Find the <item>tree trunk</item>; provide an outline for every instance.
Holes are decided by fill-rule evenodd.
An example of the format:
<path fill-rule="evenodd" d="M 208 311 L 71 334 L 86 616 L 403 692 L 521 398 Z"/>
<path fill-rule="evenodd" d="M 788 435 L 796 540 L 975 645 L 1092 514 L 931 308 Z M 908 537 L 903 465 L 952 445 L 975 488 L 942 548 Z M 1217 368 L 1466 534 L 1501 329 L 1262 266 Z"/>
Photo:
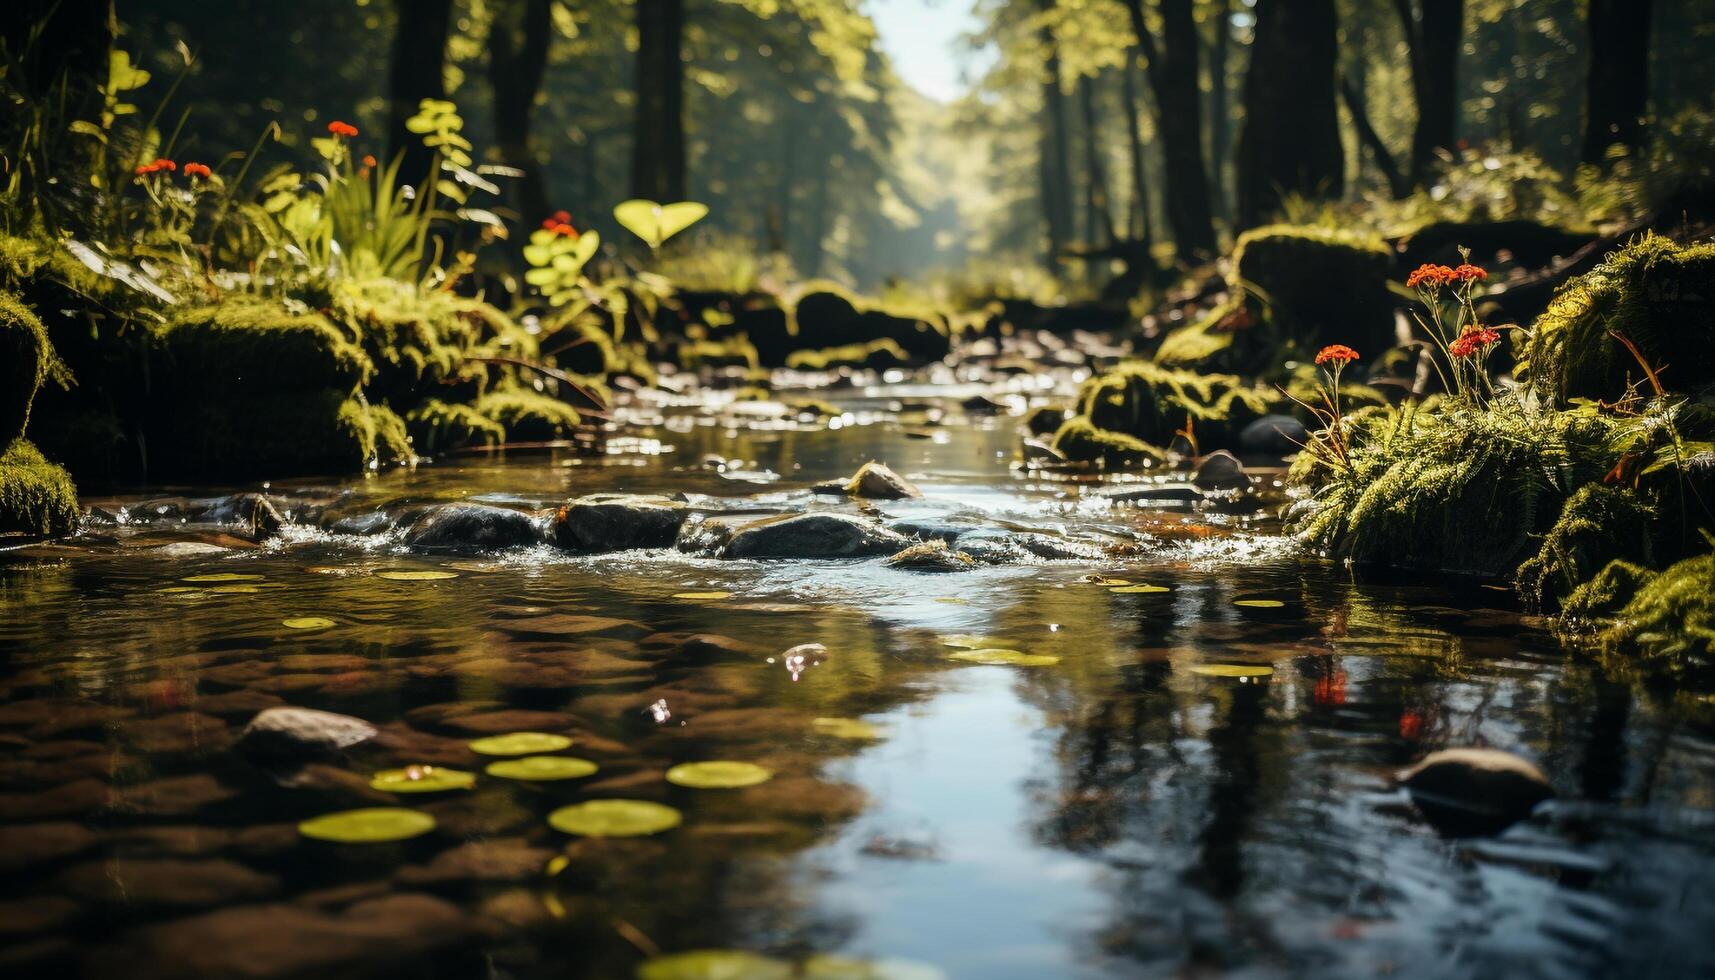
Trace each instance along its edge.
<path fill-rule="evenodd" d="M 516 184 L 520 225 L 527 230 L 540 222 L 550 213 L 544 169 L 535 152 L 531 133 L 535 101 L 540 91 L 547 63 L 551 28 L 551 0 L 512 0 L 497 7 L 490 38 L 490 71 L 497 149 L 503 162 L 523 172 Z"/>
<path fill-rule="evenodd" d="M 1136 38 L 1147 59 L 1148 76 L 1154 93 L 1165 168 L 1167 218 L 1175 240 L 1176 256 L 1188 265 L 1214 256 L 1216 244 L 1201 145 L 1202 135 L 1198 61 L 1200 44 L 1193 14 L 1192 0 L 1162 0 L 1163 38 L 1158 46 L 1144 19 L 1142 0 L 1125 0 Z"/>
<path fill-rule="evenodd" d="M 637 0 L 637 22 L 639 46 L 636 58 L 636 102 L 631 174 L 631 196 L 663 202 L 676 202 L 686 198 L 686 154 L 684 129 L 683 0 Z"/>
<path fill-rule="evenodd" d="M 1095 99 L 1096 78 L 1084 75 L 1079 82 L 1079 93 L 1083 127 L 1084 166 L 1086 179 L 1086 236 L 1092 244 L 1097 244 L 1098 231 L 1103 237 L 1100 244 L 1111 244 L 1118 238 L 1114 218 L 1110 207 L 1108 186 L 1101 158 L 1101 143 Z"/>
<path fill-rule="evenodd" d="M 406 131 L 406 121 L 417 113 L 422 99 L 444 99 L 446 95 L 443 74 L 445 51 L 450 25 L 451 0 L 394 0 L 396 23 L 389 75 L 389 146 L 391 155 L 402 156 L 401 180 L 415 184 L 434 177 L 428 173 L 434 154 L 423 145 L 419 137 Z"/>
<path fill-rule="evenodd" d="M 1464 0 L 1421 0 L 1420 11 L 1414 14 L 1412 0 L 1395 0 L 1408 45 L 1413 89 L 1418 115 L 1413 135 L 1409 178 L 1413 187 L 1429 183 L 1439 152 L 1452 149 L 1454 145 L 1457 110 L 1457 63 L 1463 28 Z"/>
<path fill-rule="evenodd" d="M 1045 75 L 1042 87 L 1043 107 L 1043 129 L 1040 159 L 1041 198 L 1048 234 L 1047 268 L 1051 271 L 1059 270 L 1062 251 L 1070 239 L 1073 213 L 1070 183 L 1070 168 L 1066 113 L 1060 86 L 1061 66 L 1057 42 L 1051 25 L 1045 19 L 1039 29 L 1039 38 L 1046 52 Z M 1040 9 L 1046 14 L 1054 9 L 1054 0 L 1039 0 Z"/>
<path fill-rule="evenodd" d="M 1123 98 L 1126 111 L 1131 168 L 1133 200 L 1128 223 L 1128 236 L 1141 243 L 1146 254 L 1152 244 L 1153 234 L 1150 199 L 1145 161 L 1144 145 L 1141 134 L 1141 115 L 1145 110 L 1139 98 L 1135 78 L 1135 48 L 1128 56 L 1122 68 Z"/>
<path fill-rule="evenodd" d="M 1347 77 L 1341 80 L 1341 95 L 1352 117 L 1361 145 L 1370 150 L 1389 187 L 1390 195 L 1396 200 L 1404 197 L 1410 192 L 1410 185 L 1405 175 L 1401 173 L 1395 161 L 1369 119 L 1363 97 L 1357 86 Z"/>
<path fill-rule="evenodd" d="M 1228 64 L 1231 45 L 1231 0 L 1216 0 L 1215 34 L 1211 51 L 1209 69 L 1211 95 L 1210 102 L 1210 158 L 1209 163 L 1211 198 L 1215 215 L 1230 222 L 1231 216 L 1224 173 L 1231 150 L 1230 94 L 1228 84 Z"/>
<path fill-rule="evenodd" d="M 1256 0 L 1256 36 L 1244 85 L 1245 120 L 1239 136 L 1237 157 L 1238 227 L 1253 228 L 1277 215 L 1284 196 L 1295 193 L 1312 198 L 1336 198 L 1344 191 L 1344 161 L 1336 105 L 1337 20 L 1334 0 Z"/>
<path fill-rule="evenodd" d="M 1642 145 L 1648 97 L 1649 42 L 1652 0 L 1589 0 L 1590 49 L 1586 125 L 1581 158 L 1586 163 L 1602 164 L 1610 147 L 1617 144 L 1633 150 Z"/>

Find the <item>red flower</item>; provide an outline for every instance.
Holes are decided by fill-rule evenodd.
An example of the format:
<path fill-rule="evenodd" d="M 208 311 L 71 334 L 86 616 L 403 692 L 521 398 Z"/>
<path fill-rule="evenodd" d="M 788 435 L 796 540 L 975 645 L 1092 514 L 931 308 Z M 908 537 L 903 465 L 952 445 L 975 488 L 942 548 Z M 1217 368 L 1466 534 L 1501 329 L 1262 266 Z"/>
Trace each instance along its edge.
<path fill-rule="evenodd" d="M 376 158 L 372 155 L 366 154 L 362 159 L 362 164 L 365 169 L 374 168 L 377 164 Z"/>
<path fill-rule="evenodd" d="M 1467 282 L 1487 280 L 1487 273 L 1484 269 L 1465 262 L 1453 270 L 1453 277 L 1460 282 Z"/>
<path fill-rule="evenodd" d="M 140 176 L 165 171 L 171 172 L 176 170 L 177 166 L 173 161 L 163 158 L 158 158 L 152 162 L 134 168 L 134 174 Z"/>
<path fill-rule="evenodd" d="M 1420 737 L 1424 728 L 1425 720 L 1423 713 L 1416 709 L 1406 709 L 1400 716 L 1398 728 L 1400 737 L 1410 739 L 1416 739 Z"/>
<path fill-rule="evenodd" d="M 1325 346 L 1316 356 L 1315 363 L 1319 366 L 1331 361 L 1335 362 L 1339 366 L 1343 366 L 1347 363 L 1359 359 L 1359 353 L 1350 347 L 1339 344 Z"/>
<path fill-rule="evenodd" d="M 1406 284 L 1409 288 L 1425 288 L 1433 291 L 1458 280 L 1458 272 L 1448 266 L 1433 264 L 1423 264 L 1408 276 Z"/>
<path fill-rule="evenodd" d="M 571 216 L 567 210 L 558 210 L 542 222 L 541 227 L 557 234 L 572 237 L 577 237 L 578 233 L 570 223 Z"/>
<path fill-rule="evenodd" d="M 1470 327 L 1458 338 L 1449 345 L 1449 354 L 1456 358 L 1464 358 L 1476 355 L 1500 339 L 1498 331 L 1488 328 Z"/>
<path fill-rule="evenodd" d="M 205 179 L 212 177 L 212 170 L 204 164 L 193 162 L 184 165 L 184 173 L 186 177 L 199 177 Z"/>
<path fill-rule="evenodd" d="M 355 137 L 359 134 L 359 130 L 354 126 L 342 121 L 336 120 L 329 123 L 327 128 L 329 133 L 337 137 Z"/>

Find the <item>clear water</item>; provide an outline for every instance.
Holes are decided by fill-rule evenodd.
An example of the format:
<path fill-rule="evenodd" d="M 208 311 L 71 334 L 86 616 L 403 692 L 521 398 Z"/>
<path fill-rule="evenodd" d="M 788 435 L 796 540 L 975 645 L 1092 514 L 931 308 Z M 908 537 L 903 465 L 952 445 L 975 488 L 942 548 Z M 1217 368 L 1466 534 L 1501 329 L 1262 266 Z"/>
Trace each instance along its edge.
<path fill-rule="evenodd" d="M 293 530 L 262 547 L 174 558 L 158 545 L 210 538 L 209 530 L 147 523 L 94 528 L 70 544 L 0 554 L 0 969 L 8 975 L 629 977 L 652 950 L 745 949 L 796 961 L 817 952 L 927 964 L 949 977 L 1317 976 L 1715 976 L 1715 704 L 1706 691 L 1651 688 L 1564 647 L 1490 582 L 1362 574 L 1293 556 L 1267 514 L 1114 509 L 1090 497 L 1091 485 L 1029 476 L 1009 465 L 1016 438 L 1011 419 L 851 417 L 838 429 L 770 425 L 673 409 L 605 457 L 466 458 L 330 487 L 275 486 L 300 503 L 344 490 L 346 511 L 464 498 L 537 506 L 595 490 L 686 491 L 699 506 L 770 510 L 808 505 L 804 488 L 879 457 L 918 480 L 926 500 L 872 505 L 885 517 L 961 516 L 1135 543 L 1130 555 L 1101 562 L 1045 562 L 940 575 L 891 570 L 874 561 L 725 562 L 669 552 L 573 557 L 543 549 L 457 559 L 407 554 L 398 542 Z M 1543 767 L 1560 797 L 1496 838 L 1443 838 L 1391 786 L 1388 774 L 1440 746 L 1475 744 L 1517 751 Z M 418 762 L 481 771 L 465 740 L 513 728 L 565 731 L 601 771 L 586 780 L 534 785 L 483 777 L 471 792 L 394 798 L 365 786 L 371 771 Z M 250 715 L 275 703 L 321 708 L 369 719 L 385 737 L 283 782 L 229 748 Z M 548 828 L 546 814 L 569 802 L 618 795 L 680 807 L 684 826 L 651 838 L 580 840 Z M 375 804 L 417 806 L 438 817 L 436 832 L 402 844 L 332 845 L 299 838 L 297 820 Z M 711 758 L 759 762 L 777 775 L 750 790 L 684 790 L 660 778 L 670 764 Z M 1062 659 L 1048 668 L 957 664 L 942 641 L 962 633 Z M 818 735 L 815 717 L 859 718 L 882 729 L 874 742 Z M 1083 580 L 1093 572 L 1171 587 L 1167 594 L 1123 595 Z M 460 577 L 425 583 L 374 578 L 377 569 L 451 567 Z M 1269 665 L 1272 676 L 1242 680 L 1196 673 L 1206 663 Z M 829 653 L 794 676 L 780 652 L 813 641 Z M 222 586 L 182 581 L 208 572 L 262 575 Z M 332 618 L 326 631 L 289 630 L 283 619 Z M 145 513 L 134 495 L 88 502 Z M 1275 611 L 1234 606 L 1239 598 L 1281 599 Z M 724 600 L 673 599 L 685 592 L 731 592 Z"/>

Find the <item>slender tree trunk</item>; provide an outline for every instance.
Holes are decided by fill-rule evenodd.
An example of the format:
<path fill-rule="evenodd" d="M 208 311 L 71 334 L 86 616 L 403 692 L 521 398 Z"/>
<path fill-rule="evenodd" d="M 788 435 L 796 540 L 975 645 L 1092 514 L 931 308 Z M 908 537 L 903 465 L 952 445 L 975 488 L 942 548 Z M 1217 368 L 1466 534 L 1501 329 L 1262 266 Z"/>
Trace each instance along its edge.
<path fill-rule="evenodd" d="M 1146 253 L 1152 244 L 1153 234 L 1144 145 L 1141 134 L 1141 117 L 1145 109 L 1139 98 L 1136 82 L 1135 49 L 1129 53 L 1121 72 L 1123 81 L 1123 99 L 1126 110 L 1131 169 L 1133 202 L 1129 213 L 1128 236 L 1140 243 Z"/>
<path fill-rule="evenodd" d="M 1348 77 L 1341 81 L 1341 95 L 1353 119 L 1361 145 L 1369 150 L 1388 185 L 1391 196 L 1396 199 L 1404 198 L 1410 191 L 1410 184 L 1370 121 L 1362 94 L 1357 87 Z"/>
<path fill-rule="evenodd" d="M 1412 143 L 1409 178 L 1413 187 L 1429 183 L 1439 151 L 1451 150 L 1454 145 L 1457 111 L 1457 64 L 1463 29 L 1464 0 L 1420 0 L 1419 8 L 1415 13 L 1411 0 L 1395 0 L 1408 47 L 1414 96 L 1418 112 Z"/>
<path fill-rule="evenodd" d="M 391 55 L 389 78 L 389 146 L 391 155 L 403 157 L 401 176 L 406 183 L 417 183 L 434 178 L 428 172 L 433 160 L 433 153 L 423 146 L 420 138 L 405 129 L 406 120 L 417 113 L 422 99 L 444 99 L 446 95 L 443 71 L 452 0 L 394 0 L 397 21 Z"/>
<path fill-rule="evenodd" d="M 1228 78 L 1231 43 L 1231 0 L 1216 0 L 1214 34 L 1209 66 L 1210 88 L 1210 158 L 1209 162 L 1211 197 L 1214 215 L 1230 223 L 1231 217 L 1224 170 L 1231 151 L 1230 96 Z"/>
<path fill-rule="evenodd" d="M 1633 150 L 1642 145 L 1648 98 L 1649 39 L 1653 0 L 1589 0 L 1590 62 L 1588 78 L 1586 127 L 1581 156 L 1584 162 L 1602 164 L 1610 147 L 1617 144 Z"/>
<path fill-rule="evenodd" d="M 1043 137 L 1040 161 L 1041 197 L 1048 233 L 1047 267 L 1052 271 L 1059 270 L 1062 251 L 1070 239 L 1073 214 L 1071 192 L 1067 117 L 1060 87 L 1061 65 L 1057 41 L 1051 25 L 1045 19 L 1038 32 L 1046 53 L 1045 76 L 1042 86 L 1043 108 Z M 1039 0 L 1040 9 L 1045 13 L 1053 11 L 1055 0 Z"/>
<path fill-rule="evenodd" d="M 512 0 L 496 9 L 490 40 L 490 74 L 498 152 L 504 163 L 523 172 L 516 184 L 518 209 L 522 228 L 534 227 L 550 212 L 544 168 L 535 151 L 532 138 L 533 113 L 547 64 L 551 31 L 551 0 Z"/>
<path fill-rule="evenodd" d="M 637 0 L 636 12 L 639 44 L 636 60 L 636 102 L 631 174 L 631 196 L 672 203 L 686 198 L 686 175 L 682 38 L 683 28 L 683 0 Z"/>
<path fill-rule="evenodd" d="M 1177 258 L 1188 264 L 1205 260 L 1217 252 L 1209 198 L 1207 175 L 1203 161 L 1198 60 L 1200 45 L 1190 0 L 1162 0 L 1163 38 L 1158 46 L 1144 18 L 1142 0 L 1125 0 L 1136 38 L 1147 59 L 1148 76 L 1155 94 L 1158 129 L 1163 149 L 1167 219 L 1173 234 Z"/>
<path fill-rule="evenodd" d="M 1111 244 L 1117 240 L 1117 231 L 1110 204 L 1109 190 L 1102 158 L 1100 131 L 1095 95 L 1097 77 L 1085 76 L 1080 79 L 1080 104 L 1083 121 L 1086 186 L 1086 233 L 1092 244 L 1098 244 L 1095 237 L 1099 233 L 1104 237 L 1099 244 Z"/>
<path fill-rule="evenodd" d="M 1337 19 L 1334 0 L 1256 0 L 1256 36 L 1244 85 L 1245 118 L 1237 148 L 1238 227 L 1251 228 L 1277 215 L 1284 196 L 1295 193 L 1312 198 L 1337 198 L 1344 188 L 1344 156 L 1340 137 L 1336 100 Z"/>

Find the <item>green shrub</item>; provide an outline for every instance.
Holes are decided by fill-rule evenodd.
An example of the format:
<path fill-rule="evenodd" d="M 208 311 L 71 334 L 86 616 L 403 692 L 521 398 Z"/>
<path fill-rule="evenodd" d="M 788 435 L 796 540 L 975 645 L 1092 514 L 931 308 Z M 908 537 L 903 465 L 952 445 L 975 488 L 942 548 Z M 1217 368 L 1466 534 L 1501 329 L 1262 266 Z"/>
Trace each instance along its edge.
<path fill-rule="evenodd" d="M 60 537 L 75 529 L 78 514 L 75 486 L 66 470 L 47 461 L 32 444 L 20 438 L 11 442 L 0 456 L 0 535 L 17 534 L 37 538 Z"/>
<path fill-rule="evenodd" d="M 12 294 L 0 292 L 0 445 L 7 445 L 23 436 L 37 392 L 55 369 L 57 362 L 44 328 L 33 312 Z"/>
<path fill-rule="evenodd" d="M 1284 401 L 1278 394 L 1231 375 L 1201 374 L 1169 368 L 1145 361 L 1129 361 L 1085 383 L 1079 392 L 1077 413 L 1099 428 L 1120 433 L 1156 446 L 1169 446 L 1176 432 L 1190 425 L 1201 449 L 1230 447 L 1243 427 Z"/>

